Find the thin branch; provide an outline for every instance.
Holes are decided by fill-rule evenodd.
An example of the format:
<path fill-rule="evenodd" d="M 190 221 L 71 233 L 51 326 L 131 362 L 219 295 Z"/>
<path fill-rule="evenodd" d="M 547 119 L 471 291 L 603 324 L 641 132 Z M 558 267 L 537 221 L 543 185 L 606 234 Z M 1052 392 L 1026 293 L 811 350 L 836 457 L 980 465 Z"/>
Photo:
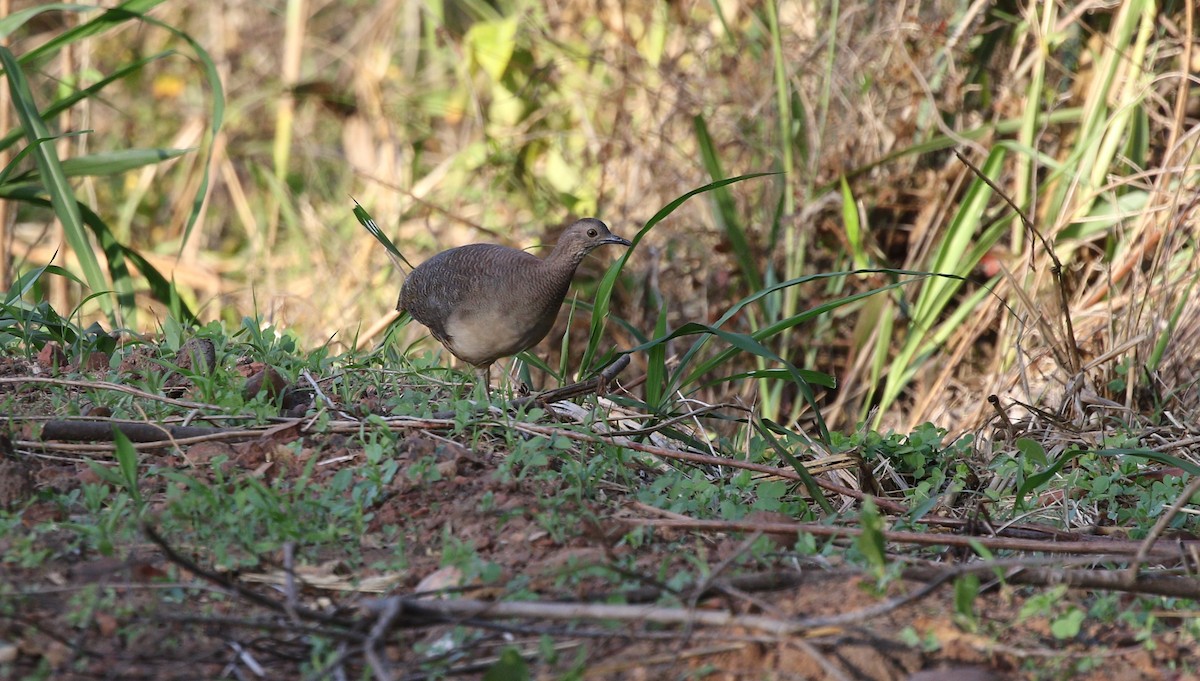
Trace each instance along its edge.
<path fill-rule="evenodd" d="M 220 412 L 224 410 L 220 406 L 171 398 L 137 389 L 126 385 L 102 381 L 86 381 L 41 377 L 23 376 L 25 377 L 6 377 L 0 378 L 0 385 L 17 385 L 35 383 L 120 392 L 143 398 L 189 409 L 200 409 Z"/>
<path fill-rule="evenodd" d="M 905 531 L 884 531 L 884 539 L 889 542 L 934 546 L 971 548 L 976 544 L 995 550 L 1009 550 L 1096 556 L 1102 555 L 1118 559 L 1136 554 L 1141 542 L 1106 539 L 1097 539 L 1090 541 L 1065 542 L 985 536 L 977 536 Z M 621 522 L 631 525 L 712 532 L 752 532 L 761 531 L 768 534 L 810 534 L 815 536 L 848 538 L 860 536 L 861 528 L 833 526 L 815 523 L 758 522 L 748 521 L 691 520 L 621 518 Z M 1160 561 L 1177 560 L 1189 549 L 1200 549 L 1200 540 L 1180 541 L 1174 549 L 1154 548 L 1150 554 Z"/>

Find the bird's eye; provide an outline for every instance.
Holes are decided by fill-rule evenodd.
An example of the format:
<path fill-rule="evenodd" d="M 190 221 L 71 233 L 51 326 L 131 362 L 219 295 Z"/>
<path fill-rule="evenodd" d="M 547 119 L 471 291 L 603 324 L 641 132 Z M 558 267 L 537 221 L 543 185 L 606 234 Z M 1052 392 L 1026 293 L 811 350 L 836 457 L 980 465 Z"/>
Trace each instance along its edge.
<path fill-rule="evenodd" d="M 587 234 L 589 238 L 594 238 L 596 237 L 598 233 L 596 229 L 592 228 L 588 229 Z"/>

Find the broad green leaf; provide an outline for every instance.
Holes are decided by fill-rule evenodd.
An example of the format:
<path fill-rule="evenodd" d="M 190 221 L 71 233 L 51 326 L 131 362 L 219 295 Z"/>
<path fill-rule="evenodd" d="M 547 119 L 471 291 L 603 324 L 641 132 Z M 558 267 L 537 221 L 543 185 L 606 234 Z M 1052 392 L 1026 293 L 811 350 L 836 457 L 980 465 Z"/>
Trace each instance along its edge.
<path fill-rule="evenodd" d="M 518 15 L 491 21 L 483 21 L 473 24 L 463 39 L 471 65 L 480 69 L 489 75 L 493 81 L 501 81 L 515 50 L 518 24 Z"/>
<path fill-rule="evenodd" d="M 1029 438 L 1020 437 L 1016 440 L 1015 445 L 1024 460 L 1029 462 L 1036 466 L 1045 466 L 1048 462 L 1045 449 L 1040 443 Z"/>

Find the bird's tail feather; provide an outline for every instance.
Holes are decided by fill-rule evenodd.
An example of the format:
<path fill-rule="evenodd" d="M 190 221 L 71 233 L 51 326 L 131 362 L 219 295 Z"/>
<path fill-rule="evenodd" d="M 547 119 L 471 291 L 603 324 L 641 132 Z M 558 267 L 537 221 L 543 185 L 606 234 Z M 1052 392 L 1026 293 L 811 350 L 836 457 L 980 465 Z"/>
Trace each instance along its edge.
<path fill-rule="evenodd" d="M 354 215 L 363 226 L 385 249 L 389 258 L 397 268 L 406 273 L 413 269 L 412 265 L 404 257 L 392 241 L 382 231 L 368 212 L 355 200 Z"/>

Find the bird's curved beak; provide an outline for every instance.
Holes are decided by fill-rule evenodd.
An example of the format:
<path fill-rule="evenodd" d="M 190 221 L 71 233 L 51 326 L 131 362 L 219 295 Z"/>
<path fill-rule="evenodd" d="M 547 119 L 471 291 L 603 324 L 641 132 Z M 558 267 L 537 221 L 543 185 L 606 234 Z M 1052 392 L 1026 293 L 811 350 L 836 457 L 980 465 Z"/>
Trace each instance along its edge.
<path fill-rule="evenodd" d="M 619 244 L 627 247 L 631 247 L 632 243 L 628 240 L 624 238 L 620 237 L 616 235 L 611 234 L 603 240 L 603 244 Z"/>

